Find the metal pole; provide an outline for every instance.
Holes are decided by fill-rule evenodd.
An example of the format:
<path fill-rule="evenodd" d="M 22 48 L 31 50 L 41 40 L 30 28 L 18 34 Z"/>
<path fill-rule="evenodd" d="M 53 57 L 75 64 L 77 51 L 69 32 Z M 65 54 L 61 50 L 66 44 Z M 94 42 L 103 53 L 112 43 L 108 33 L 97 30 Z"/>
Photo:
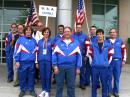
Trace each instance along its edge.
<path fill-rule="evenodd" d="M 48 27 L 48 15 L 46 18 L 46 27 Z"/>
<path fill-rule="evenodd" d="M 88 36 L 90 37 L 89 29 L 88 20 L 86 12 L 85 1 L 83 0 L 84 10 L 85 14 L 86 26 L 87 24 Z"/>

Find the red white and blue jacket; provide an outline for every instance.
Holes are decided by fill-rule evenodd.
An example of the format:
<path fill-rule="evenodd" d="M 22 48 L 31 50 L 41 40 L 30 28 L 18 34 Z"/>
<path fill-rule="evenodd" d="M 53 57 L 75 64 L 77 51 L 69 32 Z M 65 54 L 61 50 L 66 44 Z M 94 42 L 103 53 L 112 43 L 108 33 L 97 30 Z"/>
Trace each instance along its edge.
<path fill-rule="evenodd" d="M 38 45 L 38 55 L 37 57 L 38 59 L 37 58 L 38 62 L 41 61 L 47 61 L 51 62 L 52 60 L 52 52 L 53 40 L 50 38 L 49 38 L 47 43 L 44 42 L 44 39 L 39 40 Z M 46 49 L 47 53 L 46 51 L 46 54 L 43 54 L 43 50 Z M 45 48 L 45 46 L 46 46 L 46 47 Z"/>
<path fill-rule="evenodd" d="M 78 33 L 74 33 L 72 37 L 77 40 L 80 44 L 81 52 L 82 55 L 85 55 L 86 54 L 85 50 L 86 52 L 85 43 L 86 39 L 88 39 L 88 36 L 82 32 L 76 32 Z"/>
<path fill-rule="evenodd" d="M 72 37 L 70 40 L 71 41 L 69 45 L 68 46 L 65 42 L 65 40 L 63 37 L 61 40 L 56 42 L 55 45 L 54 50 L 52 54 L 52 64 L 55 66 L 66 68 L 74 67 L 75 68 L 80 68 L 82 64 L 82 58 L 80 50 L 79 42 L 76 40 L 75 41 Z"/>
<path fill-rule="evenodd" d="M 112 60 L 112 56 L 114 52 L 114 51 L 111 45 L 106 41 L 104 41 L 102 49 L 102 51 L 100 51 L 100 49 L 98 45 L 98 42 L 93 43 L 90 47 L 88 51 L 89 55 L 90 63 L 92 67 L 108 67 Z"/>
<path fill-rule="evenodd" d="M 126 56 L 127 58 L 126 51 L 126 46 L 122 39 L 120 38 L 116 38 L 115 42 L 113 44 L 110 40 L 110 39 L 107 40 L 112 46 L 114 49 L 113 59 L 122 59 L 122 61 L 126 62 Z"/>
<path fill-rule="evenodd" d="M 14 56 L 14 60 L 17 62 L 24 61 L 22 62 L 27 61 L 35 61 L 36 59 L 37 44 L 35 39 L 33 38 L 28 38 L 25 36 L 21 36 L 23 37 L 20 37 L 17 41 L 15 45 Z"/>

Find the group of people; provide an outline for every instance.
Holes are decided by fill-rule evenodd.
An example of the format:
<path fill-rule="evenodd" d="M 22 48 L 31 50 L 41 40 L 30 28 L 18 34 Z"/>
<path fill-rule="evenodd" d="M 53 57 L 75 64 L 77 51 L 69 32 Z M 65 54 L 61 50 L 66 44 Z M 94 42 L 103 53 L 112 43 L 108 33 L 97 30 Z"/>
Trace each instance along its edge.
<path fill-rule="evenodd" d="M 26 91 L 29 91 L 29 94 L 35 97 L 37 97 L 34 87 L 35 83 L 37 68 L 39 71 L 42 89 L 42 91 L 39 95 L 39 97 L 50 97 L 52 75 L 54 75 L 54 81 L 56 81 L 56 97 L 62 97 L 63 88 L 64 84 L 64 80 L 66 80 L 67 90 L 67 97 L 75 97 L 75 83 L 76 75 L 80 75 L 79 84 L 79 88 L 85 91 L 86 86 L 92 85 L 92 97 L 97 97 L 97 89 L 102 87 L 102 97 L 111 97 L 113 94 L 115 97 L 119 97 L 119 85 L 122 65 L 126 63 L 126 48 L 125 44 L 122 39 L 118 37 L 118 31 L 114 28 L 110 29 L 110 37 L 105 40 L 104 33 L 104 29 L 97 29 L 96 26 L 91 26 L 90 29 L 89 36 L 82 32 L 82 25 L 79 23 L 76 24 L 76 32 L 72 31 L 71 27 L 64 27 L 64 25 L 58 25 L 58 31 L 57 35 L 53 38 L 51 38 L 51 31 L 49 27 L 44 27 L 42 23 L 38 21 L 36 28 L 29 26 L 24 27 L 24 25 L 20 24 L 18 25 L 14 23 L 11 26 L 11 30 L 8 34 L 6 38 L 6 54 L 7 72 L 8 70 L 7 77 L 7 82 L 11 82 L 14 81 L 14 86 L 20 85 L 20 90 L 19 97 L 23 97 L 26 93 Z M 114 82 L 112 84 L 112 77 L 114 78 Z"/>

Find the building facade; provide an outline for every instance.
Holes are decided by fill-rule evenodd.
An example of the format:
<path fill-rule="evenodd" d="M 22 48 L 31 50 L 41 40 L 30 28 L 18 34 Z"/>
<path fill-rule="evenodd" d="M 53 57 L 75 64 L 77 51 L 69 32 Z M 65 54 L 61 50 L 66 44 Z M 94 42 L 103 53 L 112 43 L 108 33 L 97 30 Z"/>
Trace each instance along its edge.
<path fill-rule="evenodd" d="M 83 31 L 87 34 L 88 34 L 88 29 L 86 23 L 86 19 L 89 26 L 89 27 L 93 25 L 97 26 L 97 28 L 101 28 L 105 30 L 105 35 L 109 35 L 108 34 L 109 29 L 113 28 L 117 28 L 119 31 L 119 36 L 123 38 L 127 44 L 128 58 L 128 63 L 130 63 L 129 58 L 129 54 L 130 44 L 126 42 L 128 41 L 127 40 L 130 36 L 130 27 L 129 29 L 130 21 L 129 15 L 130 13 L 130 0 L 83 0 L 85 1 L 86 13 L 87 17 L 85 20 L 83 27 Z M 14 22 L 19 23 L 24 23 L 27 15 L 27 12 L 30 7 L 32 0 L 0 0 L 0 44 L 0 62 L 3 63 L 5 62 L 5 55 L 4 48 L 5 48 L 4 44 L 5 39 L 5 35 L 9 32 L 10 24 Z M 51 28 L 52 32 L 52 36 L 54 36 L 56 34 L 57 30 L 57 25 L 60 24 L 64 24 L 65 26 L 69 26 L 73 27 L 75 19 L 76 12 L 77 6 L 77 0 L 34 0 L 37 10 L 38 13 L 38 9 L 39 5 L 57 6 L 57 17 L 55 18 L 49 17 L 48 22 L 48 26 Z M 40 20 L 45 24 L 46 20 L 46 17 L 43 17 L 39 16 Z"/>

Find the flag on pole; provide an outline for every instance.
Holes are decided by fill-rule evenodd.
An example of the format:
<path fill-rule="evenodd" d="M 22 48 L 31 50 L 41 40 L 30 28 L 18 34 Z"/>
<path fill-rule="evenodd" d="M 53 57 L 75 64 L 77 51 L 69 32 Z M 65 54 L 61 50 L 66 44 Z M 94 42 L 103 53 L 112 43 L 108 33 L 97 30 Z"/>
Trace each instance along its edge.
<path fill-rule="evenodd" d="M 85 19 L 85 15 L 84 2 L 83 0 L 78 0 L 77 10 L 76 15 L 74 27 L 74 32 L 76 32 L 76 25 L 77 23 L 81 23 L 81 26 L 83 24 Z"/>
<path fill-rule="evenodd" d="M 25 26 L 30 25 L 28 26 L 35 25 L 39 20 L 36 10 L 36 7 L 34 6 L 34 2 L 32 2 L 29 10 L 28 15 L 26 19 Z"/>

